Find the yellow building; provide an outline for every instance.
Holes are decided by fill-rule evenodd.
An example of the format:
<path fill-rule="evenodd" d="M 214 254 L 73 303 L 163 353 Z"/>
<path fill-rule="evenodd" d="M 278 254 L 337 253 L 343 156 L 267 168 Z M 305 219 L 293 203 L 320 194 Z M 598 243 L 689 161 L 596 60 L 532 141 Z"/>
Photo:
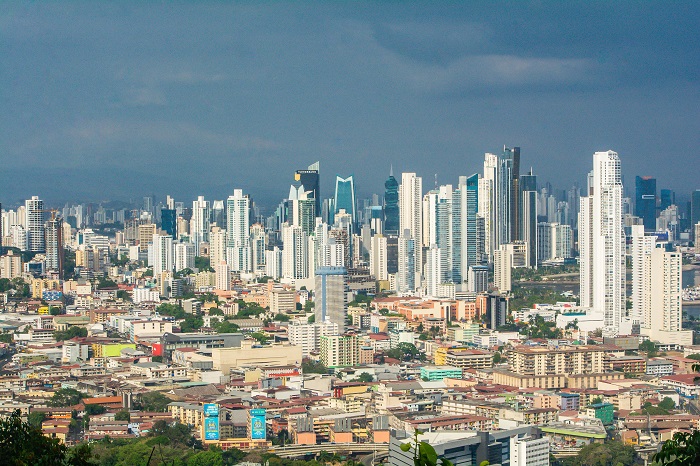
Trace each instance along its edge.
<path fill-rule="evenodd" d="M 60 280 L 40 279 L 34 279 L 30 282 L 31 296 L 37 299 L 42 299 L 43 291 L 48 290 L 61 290 Z"/>
<path fill-rule="evenodd" d="M 258 343 L 250 340 L 243 340 L 240 348 L 235 347 L 225 348 L 212 348 L 213 370 L 221 370 L 224 374 L 228 374 L 232 368 L 249 367 L 260 367 L 293 365 L 297 366 L 301 365 L 302 359 L 302 348 L 298 346 L 286 344 L 278 344 L 266 346 L 253 347 Z"/>

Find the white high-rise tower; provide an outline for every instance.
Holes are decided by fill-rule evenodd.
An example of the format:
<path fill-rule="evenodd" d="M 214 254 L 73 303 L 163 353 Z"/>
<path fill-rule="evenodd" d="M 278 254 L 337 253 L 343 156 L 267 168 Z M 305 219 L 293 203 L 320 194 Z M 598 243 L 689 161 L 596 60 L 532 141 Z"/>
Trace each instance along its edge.
<path fill-rule="evenodd" d="M 43 200 L 39 199 L 38 196 L 32 196 L 32 198 L 25 201 L 25 223 L 27 242 L 27 250 L 34 252 L 43 252 L 46 250 L 45 243 L 44 222 L 45 216 Z"/>
<path fill-rule="evenodd" d="M 625 318 L 625 285 L 626 277 L 625 238 L 622 215 L 622 186 L 619 154 L 613 151 L 597 152 L 593 156 L 593 171 L 589 174 L 587 196 L 580 199 L 579 232 L 580 260 L 580 290 L 581 306 L 592 308 L 594 312 L 604 314 L 604 335 L 609 336 L 618 335 L 621 324 Z"/>
<path fill-rule="evenodd" d="M 402 236 L 406 237 L 406 233 L 413 241 L 413 256 L 411 262 L 414 269 L 412 275 L 416 281 L 413 283 L 414 289 L 420 287 L 420 279 L 422 272 L 422 244 L 423 236 L 422 225 L 423 221 L 422 204 L 423 199 L 422 192 L 422 177 L 417 177 L 415 173 L 402 173 L 402 178 L 399 190 L 400 229 Z M 411 282 L 409 279 L 404 285 Z"/>
<path fill-rule="evenodd" d="M 250 200 L 248 196 L 243 194 L 242 189 L 235 189 L 233 195 L 228 197 L 227 202 L 227 227 L 226 231 L 227 239 L 227 261 L 233 272 L 248 272 L 252 271 L 251 262 L 250 231 L 249 216 L 250 218 Z"/>

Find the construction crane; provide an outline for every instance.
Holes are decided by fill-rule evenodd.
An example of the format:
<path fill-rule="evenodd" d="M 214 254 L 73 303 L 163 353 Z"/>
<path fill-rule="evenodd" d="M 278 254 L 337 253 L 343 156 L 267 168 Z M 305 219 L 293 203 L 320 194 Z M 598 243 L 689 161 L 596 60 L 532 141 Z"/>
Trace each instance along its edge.
<path fill-rule="evenodd" d="M 54 221 L 57 217 L 57 213 L 61 211 L 58 209 L 41 209 L 43 210 L 38 210 L 35 212 L 49 213 L 50 211 L 51 215 L 51 219 L 50 220 Z"/>

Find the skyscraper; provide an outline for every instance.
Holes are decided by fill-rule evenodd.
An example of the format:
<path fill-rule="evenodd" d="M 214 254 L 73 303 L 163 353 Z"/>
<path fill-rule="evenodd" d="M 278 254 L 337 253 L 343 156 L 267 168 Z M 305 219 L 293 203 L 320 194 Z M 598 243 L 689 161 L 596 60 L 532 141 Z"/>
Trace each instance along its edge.
<path fill-rule="evenodd" d="M 656 227 L 656 178 L 637 176 L 635 180 L 635 215 L 641 218 L 646 231 L 655 231 Z"/>
<path fill-rule="evenodd" d="M 383 230 L 386 235 L 398 235 L 400 225 L 399 202 L 399 185 L 393 174 L 393 167 L 391 167 L 389 178 L 385 181 L 384 210 L 384 221 Z"/>
<path fill-rule="evenodd" d="M 353 174 L 346 178 L 341 178 L 340 176 L 336 176 L 336 181 L 334 203 L 334 215 L 341 211 L 339 210 L 344 210 L 347 214 L 351 215 L 352 221 L 354 224 L 357 220 L 356 213 L 356 202 L 354 181 Z"/>
<path fill-rule="evenodd" d="M 36 196 L 32 196 L 32 198 L 25 201 L 25 226 L 27 237 L 27 250 L 34 252 L 45 252 L 45 234 L 44 230 L 45 218 L 44 205 L 43 201 Z"/>
<path fill-rule="evenodd" d="M 154 277 L 160 282 L 161 278 L 160 275 L 164 272 L 171 272 L 174 266 L 173 259 L 173 249 L 172 236 L 169 235 L 156 233 L 152 237 L 152 245 L 149 252 L 149 257 L 151 257 L 153 261 L 152 265 Z"/>
<path fill-rule="evenodd" d="M 170 235 L 174 238 L 177 238 L 177 215 L 175 209 L 170 209 L 162 208 L 161 211 L 161 227 L 163 231 Z"/>
<path fill-rule="evenodd" d="M 625 270 L 625 238 L 622 219 L 622 186 L 619 154 L 613 151 L 597 152 L 593 156 L 593 170 L 588 177 L 587 196 L 581 197 L 579 221 L 580 277 L 580 293 L 581 305 L 602 314 L 604 319 L 604 334 L 611 336 L 618 334 L 625 314 Z"/>
<path fill-rule="evenodd" d="M 46 222 L 46 269 L 57 272 L 60 278 L 63 279 L 64 265 L 63 227 L 63 219 L 60 217 L 53 217 Z"/>
<path fill-rule="evenodd" d="M 227 263 L 231 266 L 231 270 L 235 272 L 247 272 L 251 271 L 251 253 L 249 237 L 250 198 L 240 189 L 234 189 L 234 194 L 227 199 L 227 227 L 226 231 L 227 239 Z"/>
<path fill-rule="evenodd" d="M 304 192 L 310 192 L 309 198 L 313 198 L 315 202 L 315 213 L 320 216 L 322 211 L 320 188 L 320 162 L 317 162 L 309 166 L 307 170 L 297 170 L 295 173 L 295 181 L 299 181 L 304 188 Z"/>
<path fill-rule="evenodd" d="M 422 266 L 423 215 L 422 206 L 422 178 L 416 176 L 416 173 L 402 173 L 402 180 L 399 190 L 399 200 L 400 230 L 401 236 L 405 239 L 409 238 L 413 240 L 410 248 L 406 245 L 405 251 L 413 256 L 408 259 L 414 268 L 412 272 L 405 276 L 411 279 L 402 284 L 413 283 L 413 287 L 419 287 L 421 282 Z M 399 260 L 403 262 L 405 260 L 401 251 L 401 240 L 399 240 Z M 401 264 L 399 264 L 399 273 L 401 273 Z"/>
<path fill-rule="evenodd" d="M 504 146 L 503 159 L 506 163 L 506 168 L 501 172 L 504 176 L 504 182 L 509 182 L 510 186 L 510 197 L 509 201 L 510 211 L 510 237 L 509 242 L 522 239 L 520 236 L 521 231 L 519 223 L 520 219 L 520 195 L 519 178 L 520 156 L 520 147 L 515 147 L 511 149 Z"/>
<path fill-rule="evenodd" d="M 345 288 L 347 270 L 343 267 L 319 267 L 315 272 L 315 314 L 317 322 L 324 322 L 328 320 L 332 323 L 338 325 L 338 330 L 340 334 L 345 333 L 345 323 L 347 312 L 347 308 Z"/>
<path fill-rule="evenodd" d="M 530 169 L 529 174 L 520 176 L 519 181 L 521 206 L 519 223 L 520 227 L 520 239 L 528 244 L 528 262 L 527 267 L 532 268 L 537 267 L 537 205 L 537 179 Z"/>
<path fill-rule="evenodd" d="M 198 257 L 200 249 L 200 243 L 209 241 L 210 221 L 210 201 L 205 201 L 204 196 L 199 196 L 197 200 L 193 202 L 190 231 L 192 240 L 195 246 L 195 253 Z"/>
<path fill-rule="evenodd" d="M 675 194 L 674 190 L 666 189 L 660 189 L 660 206 L 659 211 L 663 211 L 672 205 L 676 205 Z"/>
<path fill-rule="evenodd" d="M 640 325 L 640 333 L 664 344 L 692 345 L 692 331 L 682 331 L 681 269 L 682 265 L 681 253 L 670 248 L 668 243 L 657 241 L 656 236 L 644 235 L 644 225 L 632 225 L 631 230 L 631 241 L 630 253 L 632 260 L 632 308 L 630 318 Z"/>
<path fill-rule="evenodd" d="M 694 235 L 694 227 L 700 220 L 700 190 L 696 190 L 691 194 L 691 199 L 690 205 L 691 207 L 690 212 L 690 216 L 691 226 L 690 224 L 691 235 Z"/>

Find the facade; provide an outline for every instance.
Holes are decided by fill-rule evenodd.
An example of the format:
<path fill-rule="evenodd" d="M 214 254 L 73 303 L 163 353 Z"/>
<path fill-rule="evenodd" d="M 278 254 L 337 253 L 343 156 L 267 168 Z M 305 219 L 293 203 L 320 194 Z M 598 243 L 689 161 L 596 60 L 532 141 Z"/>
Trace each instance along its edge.
<path fill-rule="evenodd" d="M 334 204 L 334 214 L 338 214 L 342 210 L 351 216 L 353 225 L 356 222 L 357 218 L 355 210 L 356 208 L 356 202 L 354 181 L 353 175 L 343 179 L 339 176 L 336 176 Z"/>
<path fill-rule="evenodd" d="M 345 289 L 347 277 L 347 270 L 343 267 L 320 267 L 316 270 L 315 283 L 315 308 L 316 322 L 324 322 L 327 320 L 337 325 L 339 333 L 344 333 L 347 310 L 346 296 Z"/>
<path fill-rule="evenodd" d="M 635 203 L 634 210 L 635 216 L 641 217 L 645 231 L 656 231 L 656 179 L 648 176 L 643 177 L 637 176 L 635 179 Z"/>
<path fill-rule="evenodd" d="M 227 261 L 233 272 L 250 272 L 252 268 L 251 265 L 251 253 L 249 232 L 250 228 L 249 220 L 250 216 L 250 200 L 248 196 L 243 194 L 242 189 L 235 189 L 233 195 L 228 197 L 226 206 L 227 212 L 226 244 L 227 248 Z"/>
<path fill-rule="evenodd" d="M 329 368 L 356 366 L 359 362 L 359 355 L 360 349 L 359 340 L 356 335 L 326 335 L 320 337 L 320 358 L 323 365 Z"/>
<path fill-rule="evenodd" d="M 513 263 L 513 257 L 511 252 L 508 247 L 508 244 L 501 244 L 494 252 L 494 257 L 493 261 L 494 265 L 494 287 L 503 293 L 511 292 L 512 288 L 511 280 Z"/>
<path fill-rule="evenodd" d="M 641 333 L 656 341 L 666 344 L 692 345 L 692 331 L 682 331 L 682 256 L 679 251 L 671 250 L 668 243 L 657 241 L 655 236 L 645 235 L 643 225 L 632 225 L 631 230 L 631 240 L 630 252 L 632 259 L 632 315 L 633 323 L 639 323 Z"/>
<path fill-rule="evenodd" d="M 406 262 L 405 266 L 411 266 L 413 270 L 405 270 L 404 276 L 409 277 L 398 285 L 403 288 L 398 291 L 409 289 L 413 290 L 421 284 L 422 265 L 423 227 L 422 178 L 413 173 L 402 173 L 402 180 L 399 189 L 399 208 L 400 220 L 399 231 L 401 236 L 399 239 L 399 260 Z M 402 254 L 401 239 L 402 236 L 405 242 L 414 241 L 411 248 L 406 243 Z M 401 275 L 401 264 L 399 264 L 399 272 Z"/>
<path fill-rule="evenodd" d="M 26 242 L 27 250 L 34 252 L 44 252 L 46 249 L 45 244 L 44 221 L 45 217 L 44 206 L 44 202 L 36 196 L 32 196 L 32 198 L 25 201 L 24 209 L 25 213 L 24 226 L 26 233 Z"/>
<path fill-rule="evenodd" d="M 293 320 L 288 327 L 288 336 L 290 344 L 301 347 L 303 357 L 307 357 L 313 352 L 319 351 L 320 347 L 320 341 L 322 336 L 338 335 L 338 325 L 329 321 L 309 323 L 299 320 Z"/>
<path fill-rule="evenodd" d="M 393 174 L 393 169 L 392 167 L 389 177 L 385 183 L 384 206 L 384 221 L 383 230 L 386 235 L 398 235 L 400 227 L 399 193 L 399 185 Z"/>
<path fill-rule="evenodd" d="M 455 378 L 459 379 L 462 378 L 463 372 L 462 368 L 445 365 L 441 366 L 424 366 L 420 368 L 420 376 L 423 381 L 430 381 L 441 380 L 447 378 Z"/>
<path fill-rule="evenodd" d="M 597 152 L 593 155 L 593 170 L 588 177 L 587 196 L 581 197 L 579 221 L 580 279 L 580 292 L 581 306 L 592 308 L 594 312 L 602 314 L 604 318 L 604 335 L 613 337 L 619 333 L 625 313 L 625 288 L 626 256 L 625 237 L 622 221 L 622 184 L 619 155 L 613 151 Z"/>
<path fill-rule="evenodd" d="M 295 181 L 299 182 L 304 187 L 304 191 L 310 193 L 310 198 L 314 199 L 314 203 L 316 215 L 320 216 L 322 210 L 321 207 L 320 180 L 320 163 L 316 162 L 308 167 L 306 170 L 297 170 L 295 173 Z"/>

